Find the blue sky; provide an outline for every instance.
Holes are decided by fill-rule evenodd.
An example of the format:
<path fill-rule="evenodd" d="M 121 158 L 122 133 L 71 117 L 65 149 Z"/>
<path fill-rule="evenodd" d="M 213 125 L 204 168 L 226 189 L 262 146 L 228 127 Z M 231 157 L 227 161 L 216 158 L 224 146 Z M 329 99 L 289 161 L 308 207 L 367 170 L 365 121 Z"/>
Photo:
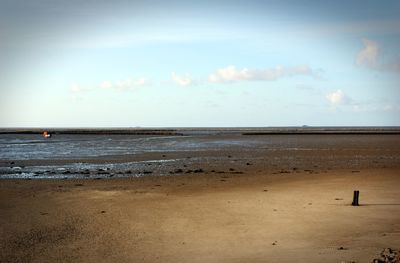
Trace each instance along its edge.
<path fill-rule="evenodd" d="M 400 1 L 226 1 L 193 3 L 189 1 L 76 1 L 0 1 L 0 127 L 143 127 L 280 126 L 313 125 L 317 126 L 400 125 Z"/>

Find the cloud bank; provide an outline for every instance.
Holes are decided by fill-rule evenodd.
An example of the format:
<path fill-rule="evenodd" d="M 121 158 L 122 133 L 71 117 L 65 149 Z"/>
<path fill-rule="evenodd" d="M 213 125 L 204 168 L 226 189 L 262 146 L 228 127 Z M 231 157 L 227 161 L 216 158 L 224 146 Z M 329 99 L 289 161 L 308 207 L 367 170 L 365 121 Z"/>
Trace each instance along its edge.
<path fill-rule="evenodd" d="M 208 81 L 212 83 L 230 83 L 242 81 L 273 81 L 283 77 L 298 75 L 306 75 L 310 76 L 315 75 L 311 68 L 305 65 L 293 67 L 289 67 L 277 66 L 273 68 L 265 69 L 247 69 L 249 68 L 237 69 L 235 66 L 231 65 L 224 68 L 217 69 L 215 72 L 211 73 L 208 77 Z"/>

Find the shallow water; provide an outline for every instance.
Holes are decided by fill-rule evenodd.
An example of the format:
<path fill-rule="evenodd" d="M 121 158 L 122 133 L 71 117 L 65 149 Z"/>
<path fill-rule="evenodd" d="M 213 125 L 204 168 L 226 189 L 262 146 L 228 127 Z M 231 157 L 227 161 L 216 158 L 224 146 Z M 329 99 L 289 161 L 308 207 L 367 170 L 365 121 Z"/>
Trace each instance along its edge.
<path fill-rule="evenodd" d="M 262 169 L 301 167 L 312 166 L 340 168 L 381 167 L 392 167 L 400 164 L 400 135 L 301 135 L 297 134 L 285 135 L 244 136 L 240 134 L 224 133 L 220 134 L 193 134 L 185 136 L 101 135 L 54 135 L 50 140 L 34 134 L 14 134 L 0 135 L 0 159 L 3 163 L 0 167 L 0 178 L 94 178 L 143 176 L 148 174 L 167 175 L 176 168 L 182 167 L 197 168 L 204 166 L 217 168 L 228 164 L 238 169 L 250 162 Z M 143 158 L 139 161 L 133 161 L 134 156 L 159 153 L 162 158 Z M 193 158 L 188 159 L 184 152 L 191 152 Z M 39 165 L 34 161 L 27 164 L 23 164 L 33 160 L 41 160 Z M 57 160 L 56 165 L 50 160 Z"/>

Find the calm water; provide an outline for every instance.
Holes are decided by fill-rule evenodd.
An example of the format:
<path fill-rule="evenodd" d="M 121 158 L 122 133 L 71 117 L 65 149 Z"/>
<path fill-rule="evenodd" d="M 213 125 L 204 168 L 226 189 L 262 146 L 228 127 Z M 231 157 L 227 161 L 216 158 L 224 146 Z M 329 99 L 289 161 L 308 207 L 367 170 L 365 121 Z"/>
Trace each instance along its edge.
<path fill-rule="evenodd" d="M 0 160 L 20 160 L 43 159 L 72 159 L 89 158 L 101 156 L 136 154 L 150 152 L 194 151 L 200 151 L 234 146 L 247 147 L 252 147 L 260 142 L 249 137 L 241 136 L 232 136 L 226 137 L 218 136 L 210 137 L 205 135 L 191 136 L 147 136 L 125 135 L 56 135 L 49 139 L 46 139 L 39 135 L 0 135 Z M 264 144 L 269 144 L 269 141 L 263 141 Z"/>

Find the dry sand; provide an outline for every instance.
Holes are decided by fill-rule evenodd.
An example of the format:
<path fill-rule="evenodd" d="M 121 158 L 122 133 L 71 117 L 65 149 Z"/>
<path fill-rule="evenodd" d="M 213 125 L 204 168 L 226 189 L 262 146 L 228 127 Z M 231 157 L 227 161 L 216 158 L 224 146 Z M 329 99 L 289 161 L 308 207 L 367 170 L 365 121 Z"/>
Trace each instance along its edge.
<path fill-rule="evenodd" d="M 249 171 L 244 174 L 227 173 L 161 177 L 157 176 L 130 179 L 84 180 L 0 180 L 0 262 L 233 262 L 372 262 L 385 247 L 400 249 L 400 169 L 396 168 L 381 169 L 292 171 L 288 173 L 277 173 Z M 353 190 L 360 190 L 360 207 L 350 206 Z"/>

